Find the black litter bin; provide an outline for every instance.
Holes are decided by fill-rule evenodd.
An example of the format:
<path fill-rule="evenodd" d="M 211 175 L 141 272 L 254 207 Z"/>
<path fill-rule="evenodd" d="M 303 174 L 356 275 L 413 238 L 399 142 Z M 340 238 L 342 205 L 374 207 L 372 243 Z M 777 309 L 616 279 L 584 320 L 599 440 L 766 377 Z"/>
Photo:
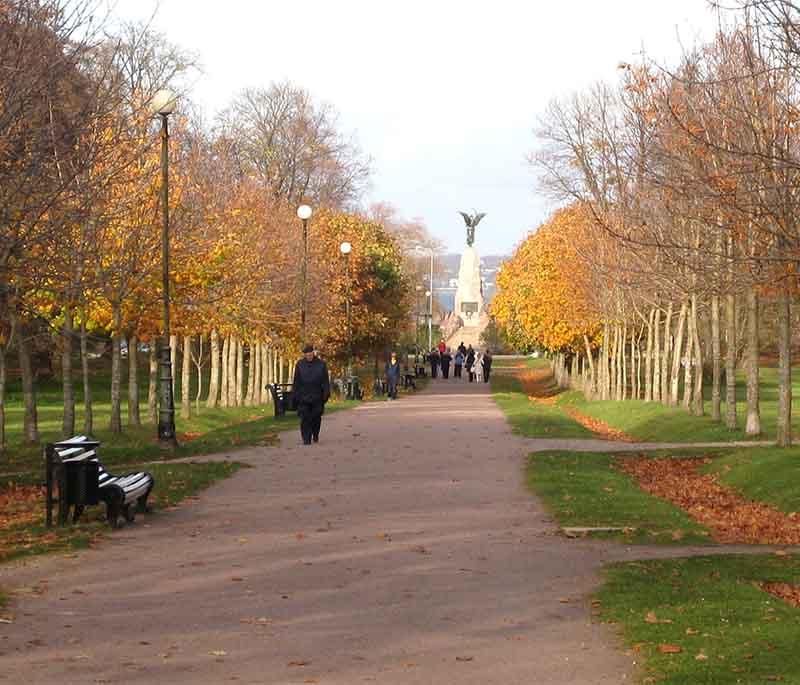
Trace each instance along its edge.
<path fill-rule="evenodd" d="M 358 400 L 362 399 L 363 395 L 360 385 L 359 379 L 354 376 L 347 379 L 345 383 L 346 391 L 346 399 L 351 400 Z"/>
<path fill-rule="evenodd" d="M 68 506 L 76 506 L 97 505 L 99 501 L 99 469 L 98 462 L 87 460 L 64 462 L 66 491 L 64 496 Z"/>

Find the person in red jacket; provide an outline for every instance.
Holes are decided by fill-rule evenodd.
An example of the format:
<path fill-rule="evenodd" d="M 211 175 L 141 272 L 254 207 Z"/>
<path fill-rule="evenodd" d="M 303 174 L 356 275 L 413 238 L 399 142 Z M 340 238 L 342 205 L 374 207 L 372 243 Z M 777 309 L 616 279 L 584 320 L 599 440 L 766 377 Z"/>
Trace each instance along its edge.
<path fill-rule="evenodd" d="M 444 340 L 442 339 L 438 345 L 437 347 L 440 355 L 444 354 L 446 350 L 446 345 Z"/>

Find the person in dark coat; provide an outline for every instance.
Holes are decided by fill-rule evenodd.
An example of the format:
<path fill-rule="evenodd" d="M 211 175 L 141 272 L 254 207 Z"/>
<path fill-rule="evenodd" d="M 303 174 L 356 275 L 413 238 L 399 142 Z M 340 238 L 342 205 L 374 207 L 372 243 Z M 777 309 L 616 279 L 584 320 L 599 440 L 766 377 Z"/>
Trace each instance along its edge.
<path fill-rule="evenodd" d="M 450 366 L 452 361 L 452 356 L 449 349 L 447 347 L 440 357 L 440 363 L 442 374 L 443 379 L 449 379 Z"/>
<path fill-rule="evenodd" d="M 463 340 L 459 345 L 457 349 L 461 354 L 464 357 L 466 357 L 467 350 L 463 342 Z"/>
<path fill-rule="evenodd" d="M 468 374 L 468 380 L 470 383 L 474 382 L 475 378 L 474 366 L 475 362 L 475 353 L 471 345 L 470 345 L 467 350 L 465 358 L 465 362 L 464 366 Z"/>
<path fill-rule="evenodd" d="M 440 360 L 440 356 L 437 348 L 433 348 L 430 354 L 431 376 L 433 379 L 437 378 Z"/>
<path fill-rule="evenodd" d="M 465 359 L 464 355 L 459 348 L 454 358 L 454 378 L 462 378 L 462 369 Z"/>
<path fill-rule="evenodd" d="M 330 384 L 328 371 L 325 363 L 315 355 L 313 346 L 307 344 L 303 349 L 303 358 L 298 361 L 295 368 L 292 391 L 300 420 L 300 432 L 305 445 L 318 442 L 324 406 L 330 397 Z"/>
<path fill-rule="evenodd" d="M 484 353 L 482 362 L 483 366 L 483 377 L 484 383 L 488 383 L 490 375 L 492 363 L 492 357 L 488 348 Z"/>
<path fill-rule="evenodd" d="M 396 353 L 392 351 L 390 360 L 386 364 L 385 369 L 385 373 L 387 381 L 388 391 L 388 397 L 391 401 L 397 398 L 397 388 L 401 378 L 401 366 Z"/>

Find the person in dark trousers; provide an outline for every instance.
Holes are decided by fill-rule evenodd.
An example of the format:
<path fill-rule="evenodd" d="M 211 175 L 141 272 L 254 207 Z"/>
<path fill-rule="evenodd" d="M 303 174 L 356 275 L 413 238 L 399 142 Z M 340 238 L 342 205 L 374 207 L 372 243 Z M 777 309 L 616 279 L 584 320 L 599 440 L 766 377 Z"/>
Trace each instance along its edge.
<path fill-rule="evenodd" d="M 386 364 L 385 369 L 385 373 L 387 381 L 388 391 L 388 396 L 389 400 L 393 400 L 397 398 L 397 390 L 401 377 L 401 366 L 396 353 L 392 351 L 390 359 Z"/>
<path fill-rule="evenodd" d="M 437 378 L 438 371 L 440 359 L 439 353 L 437 348 L 433 348 L 430 354 L 431 376 L 433 379 Z"/>
<path fill-rule="evenodd" d="M 442 374 L 443 379 L 449 379 L 450 366 L 452 361 L 452 357 L 449 349 L 447 347 L 440 357 L 440 363 Z"/>
<path fill-rule="evenodd" d="M 465 359 L 464 355 L 459 348 L 454 358 L 454 378 L 462 378 L 462 369 Z"/>
<path fill-rule="evenodd" d="M 483 364 L 483 379 L 484 383 L 488 383 L 490 375 L 492 363 L 492 357 L 488 349 L 484 352 L 482 364 Z"/>
<path fill-rule="evenodd" d="M 306 344 L 303 350 L 303 358 L 296 363 L 292 389 L 300 422 L 300 432 L 305 445 L 318 442 L 324 406 L 330 397 L 330 384 L 328 371 L 325 363 L 315 355 L 313 346 Z"/>
<path fill-rule="evenodd" d="M 474 367 L 475 359 L 475 353 L 471 345 L 470 345 L 467 350 L 465 358 L 465 368 L 468 374 L 468 380 L 471 384 L 475 379 Z"/>
<path fill-rule="evenodd" d="M 467 350 L 463 342 L 463 340 L 459 345 L 457 349 L 462 355 L 464 357 L 466 357 Z"/>

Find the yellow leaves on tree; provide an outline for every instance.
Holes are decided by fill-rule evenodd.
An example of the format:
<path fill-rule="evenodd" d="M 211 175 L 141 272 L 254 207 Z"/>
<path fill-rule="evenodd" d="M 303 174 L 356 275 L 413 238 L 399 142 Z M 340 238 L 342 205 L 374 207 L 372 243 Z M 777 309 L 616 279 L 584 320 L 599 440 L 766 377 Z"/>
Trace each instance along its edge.
<path fill-rule="evenodd" d="M 492 304 L 492 312 L 500 325 L 506 329 L 511 342 L 520 349 L 543 348 L 551 351 L 582 348 L 584 335 L 592 339 L 598 332 L 598 320 L 592 305 L 590 273 L 580 253 L 580 247 L 593 239 L 593 234 L 597 231 L 590 212 L 579 204 L 558 211 L 519 246 L 511 259 L 505 262 L 498 276 L 498 293 Z"/>

